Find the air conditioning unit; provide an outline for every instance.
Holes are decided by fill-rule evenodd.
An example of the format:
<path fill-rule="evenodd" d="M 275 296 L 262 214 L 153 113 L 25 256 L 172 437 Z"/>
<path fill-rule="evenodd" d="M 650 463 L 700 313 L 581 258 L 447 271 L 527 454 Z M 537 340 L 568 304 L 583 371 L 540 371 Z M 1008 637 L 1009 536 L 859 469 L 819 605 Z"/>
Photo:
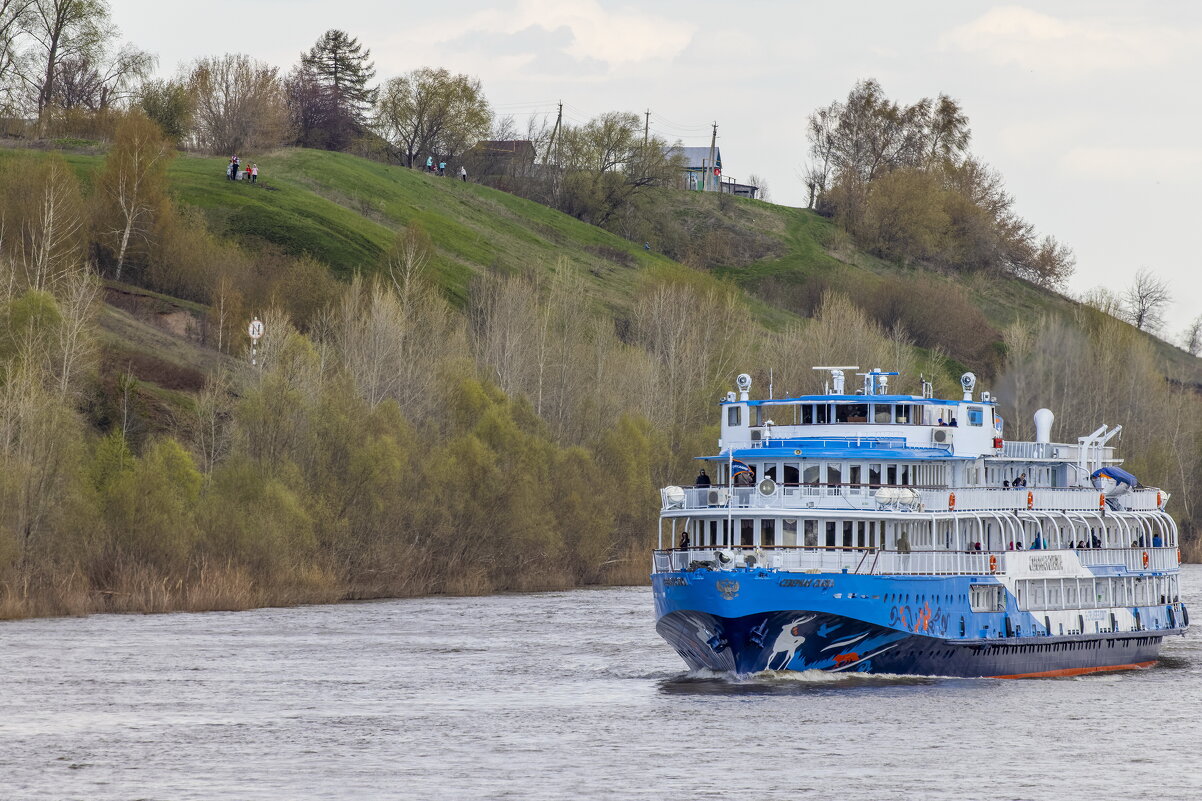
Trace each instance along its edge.
<path fill-rule="evenodd" d="M 710 489 L 707 494 L 707 504 L 710 506 L 723 506 L 727 503 L 728 497 L 728 492 L 724 489 Z"/>
<path fill-rule="evenodd" d="M 750 433 L 751 433 L 751 441 L 762 441 L 763 437 L 763 431 L 760 429 L 752 429 Z"/>
<path fill-rule="evenodd" d="M 950 444 L 954 441 L 953 430 L 949 428 L 935 428 L 932 433 L 932 442 L 936 444 Z"/>

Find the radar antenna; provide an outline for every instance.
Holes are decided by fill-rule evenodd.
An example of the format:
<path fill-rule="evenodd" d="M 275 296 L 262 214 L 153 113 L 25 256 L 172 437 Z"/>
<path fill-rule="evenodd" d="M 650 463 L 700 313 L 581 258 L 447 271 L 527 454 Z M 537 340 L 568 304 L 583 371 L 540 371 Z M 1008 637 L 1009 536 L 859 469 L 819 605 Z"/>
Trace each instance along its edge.
<path fill-rule="evenodd" d="M 831 394 L 840 395 L 844 394 L 844 386 L 845 376 L 844 371 L 851 370 L 858 370 L 860 366 L 815 366 L 811 369 L 821 371 L 829 371 L 831 375 L 831 381 L 825 385 L 825 394 Z M 832 382 L 834 391 L 832 392 Z"/>

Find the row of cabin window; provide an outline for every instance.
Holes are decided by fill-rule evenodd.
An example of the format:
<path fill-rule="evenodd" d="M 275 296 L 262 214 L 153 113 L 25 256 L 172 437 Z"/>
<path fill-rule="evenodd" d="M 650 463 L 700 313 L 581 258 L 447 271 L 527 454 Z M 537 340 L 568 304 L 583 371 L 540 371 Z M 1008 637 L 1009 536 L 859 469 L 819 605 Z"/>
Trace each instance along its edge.
<path fill-rule="evenodd" d="M 785 485 L 812 484 L 867 486 L 874 488 L 884 485 L 901 486 L 946 486 L 946 464 L 906 464 L 826 462 L 803 464 L 799 462 L 758 462 L 751 465 L 755 470 L 757 479 L 768 478 Z M 720 463 L 718 483 L 727 483 L 726 464 Z"/>
<path fill-rule="evenodd" d="M 719 520 L 692 519 L 686 525 L 693 547 L 821 547 L 874 548 L 893 547 L 900 532 L 891 531 L 895 525 L 891 521 L 887 528 L 885 521 L 847 521 L 783 518 L 743 518 L 730 521 L 724 518 Z M 887 531 L 890 544 L 886 547 Z M 911 524 L 905 522 L 907 532 Z"/>
<path fill-rule="evenodd" d="M 1127 542 L 1127 533 L 1109 525 L 1091 527 L 1087 536 L 1080 527 L 1070 533 L 1066 527 L 1040 529 L 1031 521 L 1022 521 L 1019 534 L 994 522 L 961 519 L 958 535 L 952 520 L 929 520 L 899 521 L 808 519 L 759 517 L 734 519 L 690 519 L 685 526 L 694 547 L 824 547 L 896 549 L 898 539 L 904 534 L 912 551 L 975 551 L 979 542 L 983 551 L 1001 551 L 1020 547 L 1029 551 L 1038 535 L 1043 549 L 1073 548 L 1084 540 L 1085 548 L 1153 547 L 1148 535 L 1139 535 L 1132 542 Z M 1161 547 L 1177 547 L 1170 529 L 1161 542 Z"/>
<path fill-rule="evenodd" d="M 777 404 L 749 407 L 749 424 L 760 427 L 770 420 L 775 425 L 819 425 L 835 423 L 867 423 L 903 425 L 917 424 L 934 425 L 941 419 L 948 425 L 957 417 L 955 406 L 927 406 L 907 404 L 839 403 L 806 403 L 802 404 Z M 985 424 L 985 408 L 980 406 L 967 406 L 962 422 L 969 426 L 979 427 Z M 741 405 L 727 406 L 728 426 L 740 426 L 742 421 Z"/>
<path fill-rule="evenodd" d="M 1174 576 L 1068 578 L 1062 579 L 1024 579 L 1015 581 L 1015 594 L 1018 609 L 1026 611 L 1133 606 L 1148 606 L 1179 601 L 1178 577 Z"/>

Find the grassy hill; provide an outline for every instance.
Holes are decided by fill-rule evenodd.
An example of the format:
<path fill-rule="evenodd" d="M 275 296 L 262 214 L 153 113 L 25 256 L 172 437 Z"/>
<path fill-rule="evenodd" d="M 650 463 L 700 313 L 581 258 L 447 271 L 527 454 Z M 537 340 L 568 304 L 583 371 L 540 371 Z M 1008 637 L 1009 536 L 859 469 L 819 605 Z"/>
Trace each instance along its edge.
<path fill-rule="evenodd" d="M 235 239 L 253 251 L 257 243 L 270 243 L 290 254 L 307 254 L 326 264 L 340 278 L 374 270 L 400 227 L 417 222 L 428 232 L 437 250 L 430 269 L 448 296 L 462 304 L 473 276 L 492 270 L 507 274 L 565 268 L 588 276 L 595 298 L 617 315 L 630 306 L 646 276 L 671 275 L 697 281 L 730 280 L 747 290 L 751 306 L 765 325 L 777 327 L 798 316 L 773 297 L 773 286 L 815 283 L 861 293 L 883 283 L 918 274 L 857 251 L 831 222 L 807 210 L 714 195 L 661 191 L 654 201 L 678 216 L 703 213 L 720 218 L 730 229 L 777 242 L 773 255 L 753 262 L 699 272 L 608 232 L 541 205 L 488 187 L 381 164 L 341 153 L 290 148 L 254 158 L 261 168 L 258 185 L 224 180 L 225 157 L 178 156 L 169 169 L 170 190 L 177 202 L 202 209 L 214 232 Z M 186 313 L 202 321 L 204 307 L 124 286 L 112 286 L 108 294 L 110 309 L 103 318 L 111 364 L 140 364 L 143 378 L 169 392 L 186 391 L 220 359 L 195 343 L 177 317 Z M 1075 302 L 1018 279 L 935 277 L 961 285 L 995 328 L 1042 313 L 1071 314 Z M 1198 360 L 1157 339 L 1157 347 L 1177 378 L 1202 383 Z M 86 185 L 90 184 L 104 157 L 95 155 L 64 154 Z M 36 151 L 0 149 L 0 160 L 39 157 Z M 152 330 L 161 341 L 146 338 Z"/>

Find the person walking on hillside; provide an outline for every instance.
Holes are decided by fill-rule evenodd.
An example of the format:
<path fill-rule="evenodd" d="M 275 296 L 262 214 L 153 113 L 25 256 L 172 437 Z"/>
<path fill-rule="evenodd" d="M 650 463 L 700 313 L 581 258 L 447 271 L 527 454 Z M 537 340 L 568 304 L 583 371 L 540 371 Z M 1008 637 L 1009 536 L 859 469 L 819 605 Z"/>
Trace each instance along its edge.
<path fill-rule="evenodd" d="M 438 176 L 445 176 L 446 161 L 440 161 L 438 167 Z"/>
<path fill-rule="evenodd" d="M 467 182 L 467 172 L 465 166 L 461 166 L 459 173 L 460 177 L 463 182 Z"/>
<path fill-rule="evenodd" d="M 426 163 L 426 168 L 428 172 L 433 172 L 433 164 L 434 164 L 432 155 L 428 157 Z"/>
<path fill-rule="evenodd" d="M 239 157 L 235 154 L 231 156 L 229 164 L 227 168 L 227 178 L 232 181 L 237 180 L 237 172 Z"/>
<path fill-rule="evenodd" d="M 251 181 L 252 184 L 257 184 L 258 170 L 257 164 L 253 163 L 252 164 L 250 169 Z"/>

